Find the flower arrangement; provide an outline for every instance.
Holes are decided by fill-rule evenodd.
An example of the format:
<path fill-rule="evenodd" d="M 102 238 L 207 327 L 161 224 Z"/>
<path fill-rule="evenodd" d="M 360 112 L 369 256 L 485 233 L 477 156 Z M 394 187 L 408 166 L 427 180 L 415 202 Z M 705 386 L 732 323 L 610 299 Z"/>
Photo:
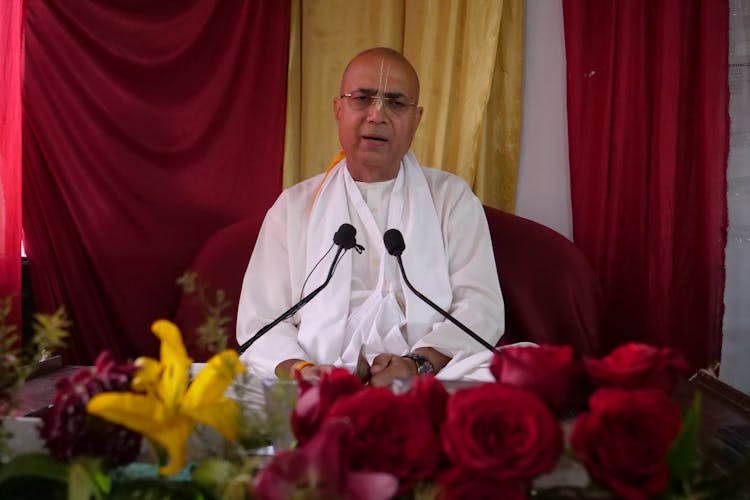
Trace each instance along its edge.
<path fill-rule="evenodd" d="M 569 346 L 506 347 L 495 356 L 490 369 L 497 381 L 460 388 L 451 393 L 432 376 L 417 377 L 403 394 L 366 386 L 345 370 L 335 370 L 313 386 L 300 381 L 300 396 L 290 422 L 300 446 L 275 456 L 256 478 L 254 493 L 258 498 L 356 498 L 366 499 L 402 497 L 453 499 L 464 498 L 621 498 L 625 499 L 668 498 L 731 498 L 739 484 L 722 479 L 696 452 L 701 401 L 696 400 L 684 416 L 668 395 L 688 370 L 686 362 L 674 351 L 633 343 L 621 346 L 602 359 L 576 360 Z M 555 473 L 564 459 L 577 466 L 584 478 L 575 485 L 560 486 L 566 479 Z M 733 477 L 747 477 L 747 465 Z M 365 486 L 355 491 L 351 485 L 355 482 Z"/>
<path fill-rule="evenodd" d="M 270 442 L 272 425 L 225 394 L 230 385 L 239 390 L 248 380 L 234 350 L 219 350 L 191 380 L 191 362 L 176 324 L 160 319 L 151 328 L 161 342 L 160 359 L 143 358 L 118 365 L 106 352 L 91 366 L 60 382 L 54 404 L 44 417 L 40 431 L 49 452 L 17 456 L 0 465 L 0 497 L 137 498 L 280 499 L 497 498 L 511 499 L 534 498 L 731 498 L 750 473 L 750 460 L 731 476 L 716 470 L 698 453 L 699 399 L 683 414 L 670 395 L 689 367 L 675 351 L 638 344 L 623 345 L 602 359 L 577 359 L 569 346 L 505 347 L 495 355 L 490 368 L 495 382 L 453 387 L 430 376 L 417 377 L 393 390 L 368 386 L 344 369 L 335 369 L 315 385 L 297 380 L 297 400 L 289 419 L 297 446 L 264 458 L 251 451 Z M 190 440 L 211 427 L 225 444 L 214 456 L 196 458 L 189 453 Z M 209 331 L 223 328 L 220 309 L 216 310 Z M 153 451 L 144 456 L 143 437 Z M 157 463 L 153 466 L 143 465 L 144 459 Z"/>

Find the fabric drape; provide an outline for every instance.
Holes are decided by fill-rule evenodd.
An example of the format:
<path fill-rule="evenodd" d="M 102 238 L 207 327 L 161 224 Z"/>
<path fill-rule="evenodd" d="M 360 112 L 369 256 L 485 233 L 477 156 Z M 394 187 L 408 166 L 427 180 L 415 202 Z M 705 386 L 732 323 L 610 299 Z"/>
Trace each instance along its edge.
<path fill-rule="evenodd" d="M 400 51 L 415 65 L 421 82 L 420 104 L 426 109 L 412 147 L 422 163 L 456 173 L 464 178 L 485 204 L 513 211 L 520 139 L 520 112 L 522 85 L 522 36 L 523 0 L 430 1 L 422 0 L 392 0 L 374 3 L 353 3 L 340 0 L 314 0 L 301 2 L 292 8 L 288 104 L 283 185 L 287 186 L 322 172 L 340 148 L 332 108 L 332 99 L 338 94 L 341 74 L 346 64 L 356 53 L 373 46 L 387 46 Z"/>
<path fill-rule="evenodd" d="M 718 361 L 721 345 L 722 297 L 724 281 L 723 257 L 727 223 L 725 171 L 728 147 L 728 90 L 727 86 L 728 2 L 669 0 L 632 0 L 625 2 L 602 2 L 598 0 L 564 0 L 564 13 L 568 76 L 568 115 L 574 240 L 591 261 L 603 284 L 610 324 L 603 339 L 609 348 L 631 339 L 673 347 L 684 353 L 695 368 Z"/>
<path fill-rule="evenodd" d="M 23 15 L 22 2 L 18 1 L 0 2 L 0 299 L 12 296 L 10 316 L 6 320 L 8 326 L 14 325 L 20 333 L 21 262 L 21 90 L 23 58 L 22 53 L 22 24 Z"/>
<path fill-rule="evenodd" d="M 49 311 L 64 304 L 74 324 L 68 356 L 70 362 L 91 362 L 101 349 L 108 349 L 121 358 L 156 354 L 158 345 L 148 328 L 153 320 L 173 315 L 179 293 L 175 283 L 207 236 L 236 221 L 266 211 L 281 189 L 289 17 L 287 2 L 199 0 L 184 2 L 69 2 L 58 0 L 30 1 L 26 15 L 26 75 L 24 85 L 23 149 L 24 219 L 37 309 Z"/>
<path fill-rule="evenodd" d="M 420 0 L 406 2 L 404 54 L 412 61 L 420 77 L 421 89 L 420 101 L 425 110 L 412 147 L 421 162 L 453 172 L 463 177 L 485 204 L 509 211 L 514 209 L 520 145 L 523 37 L 523 1 L 474 0 L 463 2 L 444 0 L 439 2 Z"/>
<path fill-rule="evenodd" d="M 333 99 L 338 95 L 342 72 L 347 63 L 357 53 L 372 46 L 386 46 L 402 51 L 404 0 L 385 0 L 377 2 L 352 2 L 345 0 L 292 0 L 287 108 L 284 166 L 284 188 L 323 172 L 340 149 L 333 109 Z"/>

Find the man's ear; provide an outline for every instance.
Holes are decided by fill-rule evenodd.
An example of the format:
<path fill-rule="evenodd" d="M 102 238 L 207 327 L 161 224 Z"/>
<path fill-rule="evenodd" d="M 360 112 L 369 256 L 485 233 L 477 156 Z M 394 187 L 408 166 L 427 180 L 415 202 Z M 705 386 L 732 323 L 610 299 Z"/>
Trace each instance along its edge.
<path fill-rule="evenodd" d="M 333 105 L 334 115 L 337 122 L 339 121 L 339 118 L 341 110 L 342 103 L 340 98 L 336 97 L 334 97 L 333 101 Z"/>
<path fill-rule="evenodd" d="M 416 108 L 417 114 L 416 126 L 415 129 L 420 124 L 423 112 L 423 106 L 422 108 L 421 106 Z"/>

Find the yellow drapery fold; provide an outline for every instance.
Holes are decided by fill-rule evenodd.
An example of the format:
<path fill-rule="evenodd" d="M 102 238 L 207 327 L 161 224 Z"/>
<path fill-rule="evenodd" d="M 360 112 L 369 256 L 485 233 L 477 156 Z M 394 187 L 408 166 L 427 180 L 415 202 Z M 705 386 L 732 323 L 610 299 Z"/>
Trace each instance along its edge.
<path fill-rule="evenodd" d="M 412 146 L 420 162 L 458 174 L 465 179 L 485 204 L 513 211 L 519 154 L 522 78 L 523 0 L 393 0 L 374 2 L 354 2 L 342 0 L 292 0 L 292 10 L 284 168 L 284 187 L 322 172 L 340 148 L 332 108 L 332 100 L 338 93 L 341 74 L 347 62 L 357 53 L 369 47 L 386 46 L 401 51 L 415 65 L 421 84 L 420 103 L 424 108 L 424 116 Z"/>

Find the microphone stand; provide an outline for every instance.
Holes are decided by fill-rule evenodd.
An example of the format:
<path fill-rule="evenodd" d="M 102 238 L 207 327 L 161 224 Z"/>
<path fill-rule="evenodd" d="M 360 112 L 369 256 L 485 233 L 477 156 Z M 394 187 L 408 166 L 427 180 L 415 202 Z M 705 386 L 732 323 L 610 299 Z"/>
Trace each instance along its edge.
<path fill-rule="evenodd" d="M 441 314 L 447 319 L 478 342 L 484 347 L 492 352 L 496 352 L 496 349 L 485 340 L 472 331 L 448 313 L 442 309 L 421 293 L 412 286 L 406 275 L 402 260 L 400 253 L 399 255 L 394 255 L 396 258 L 403 278 L 408 288 L 416 295 L 435 310 Z"/>
<path fill-rule="evenodd" d="M 332 278 L 334 271 L 342 252 L 346 250 L 343 245 L 339 245 L 326 279 L 324 283 L 310 293 L 273 321 L 262 328 L 251 338 L 240 346 L 236 352 L 241 355 L 256 341 L 267 332 L 279 323 L 291 317 L 326 287 Z"/>

